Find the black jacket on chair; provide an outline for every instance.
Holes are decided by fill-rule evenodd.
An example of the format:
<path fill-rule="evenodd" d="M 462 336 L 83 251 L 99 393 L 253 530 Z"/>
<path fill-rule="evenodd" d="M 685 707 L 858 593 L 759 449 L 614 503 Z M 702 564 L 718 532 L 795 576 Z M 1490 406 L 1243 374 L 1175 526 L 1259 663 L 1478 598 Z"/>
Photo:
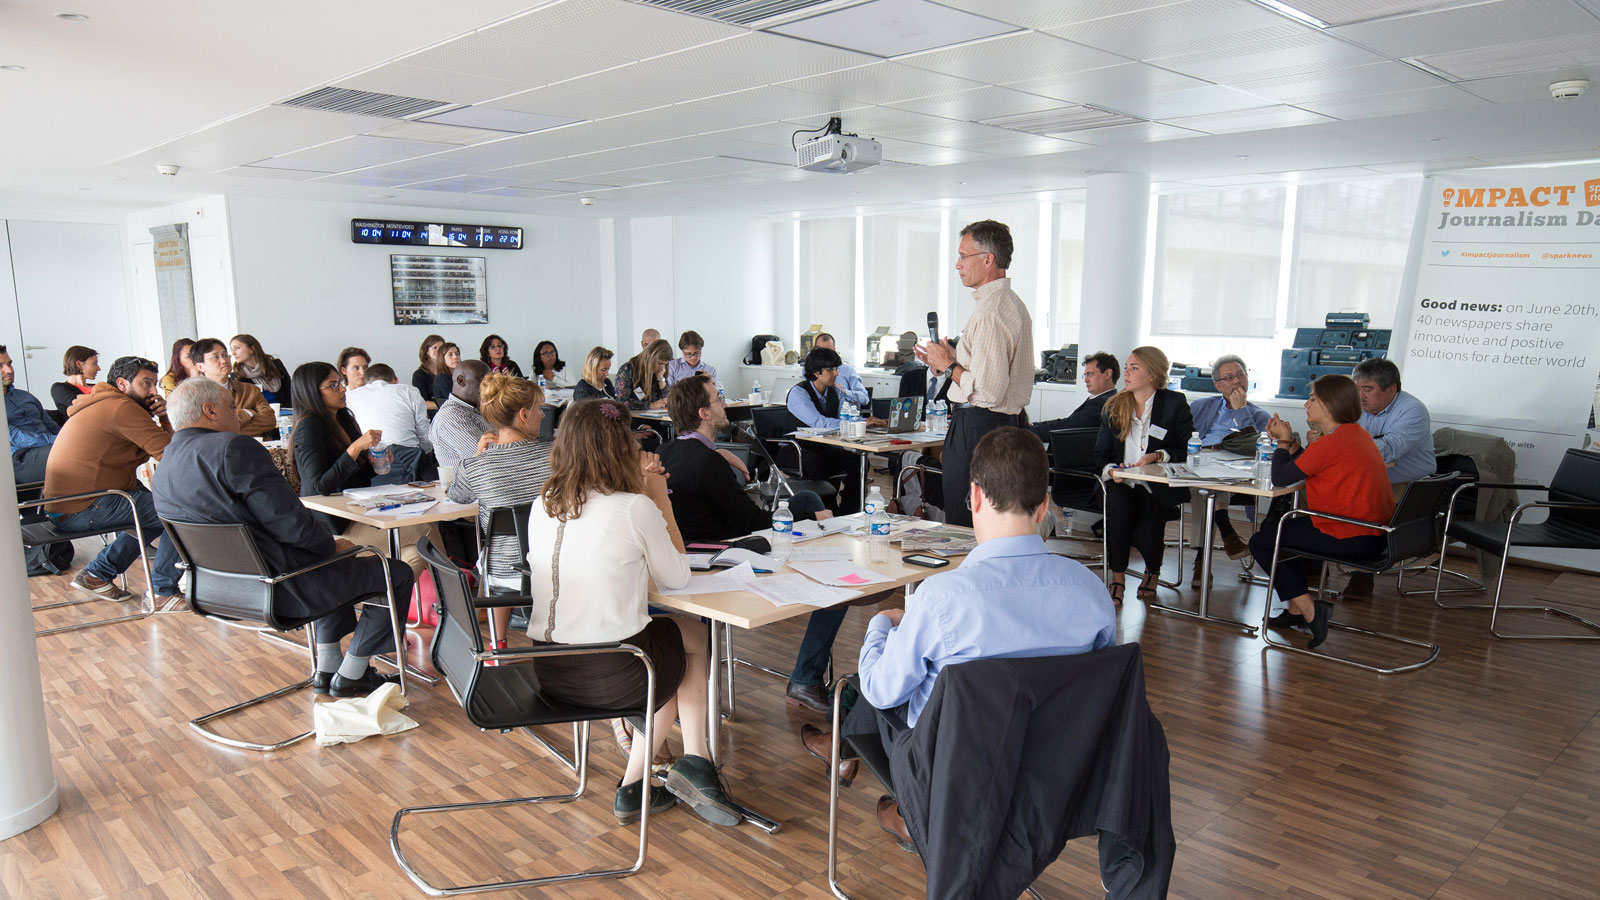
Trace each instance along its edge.
<path fill-rule="evenodd" d="M 1165 430 L 1165 437 L 1150 436 L 1147 441 L 1146 452 L 1166 450 L 1169 462 L 1181 463 L 1187 460 L 1187 442 L 1194 429 L 1190 407 L 1183 393 L 1167 389 L 1158 389 L 1152 397 L 1151 429 L 1161 428 Z M 1110 464 L 1121 464 L 1123 460 L 1123 442 L 1101 408 L 1100 431 L 1095 448 L 1095 466 L 1097 471 Z M 1187 488 L 1174 488 L 1163 485 L 1151 485 L 1164 507 L 1173 508 L 1188 500 L 1189 494 Z"/>
<path fill-rule="evenodd" d="M 943 669 L 915 727 L 898 735 L 889 751 L 894 795 L 926 867 L 928 900 L 1015 900 L 1060 853 L 1068 839 L 1099 834 L 1102 881 L 1111 900 L 1155 900 L 1166 895 L 1176 848 L 1171 823 L 1168 749 L 1161 725 L 1147 704 L 1139 645 L 1125 644 L 1079 655 L 973 661 Z"/>

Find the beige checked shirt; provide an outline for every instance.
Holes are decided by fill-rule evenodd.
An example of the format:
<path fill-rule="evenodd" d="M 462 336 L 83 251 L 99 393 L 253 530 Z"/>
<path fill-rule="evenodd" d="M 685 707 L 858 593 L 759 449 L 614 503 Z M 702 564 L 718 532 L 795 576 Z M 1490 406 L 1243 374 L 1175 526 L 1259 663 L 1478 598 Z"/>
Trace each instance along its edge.
<path fill-rule="evenodd" d="M 973 290 L 976 308 L 963 329 L 956 350 L 956 363 L 964 369 L 960 382 L 951 384 L 947 397 L 956 402 L 968 403 L 1004 414 L 1016 414 L 1022 411 L 1031 398 L 1035 368 L 1031 318 L 1026 306 L 1011 288 L 1010 278 L 999 278 Z"/>

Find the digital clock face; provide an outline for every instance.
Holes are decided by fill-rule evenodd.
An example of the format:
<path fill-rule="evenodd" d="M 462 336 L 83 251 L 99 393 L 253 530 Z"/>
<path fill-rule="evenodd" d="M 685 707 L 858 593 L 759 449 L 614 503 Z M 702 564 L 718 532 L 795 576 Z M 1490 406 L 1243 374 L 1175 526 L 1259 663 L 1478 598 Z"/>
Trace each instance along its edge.
<path fill-rule="evenodd" d="M 357 243 L 414 246 L 503 249 L 521 249 L 523 245 L 523 230 L 518 227 L 384 221 L 352 219 L 351 224 L 351 241 Z"/>

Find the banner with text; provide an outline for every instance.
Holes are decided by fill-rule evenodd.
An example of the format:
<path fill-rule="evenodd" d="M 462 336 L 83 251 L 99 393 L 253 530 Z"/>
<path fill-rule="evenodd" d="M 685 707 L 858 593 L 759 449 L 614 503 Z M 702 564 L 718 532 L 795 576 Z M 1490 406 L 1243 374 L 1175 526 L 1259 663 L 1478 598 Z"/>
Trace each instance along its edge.
<path fill-rule="evenodd" d="M 1517 479 L 1524 483 L 1547 483 L 1567 448 L 1589 446 L 1600 350 L 1600 165 L 1433 175 L 1429 182 L 1427 214 L 1412 249 L 1421 256 L 1400 364 L 1406 389 L 1428 404 L 1434 428 L 1453 425 L 1503 436 L 1517 452 Z"/>

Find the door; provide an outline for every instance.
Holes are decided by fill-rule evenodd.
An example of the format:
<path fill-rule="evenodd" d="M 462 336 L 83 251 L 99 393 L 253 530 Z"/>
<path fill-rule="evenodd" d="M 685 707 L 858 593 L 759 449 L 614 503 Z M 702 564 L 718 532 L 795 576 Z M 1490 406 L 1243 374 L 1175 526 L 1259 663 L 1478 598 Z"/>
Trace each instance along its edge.
<path fill-rule="evenodd" d="M 10 220 L 8 224 L 10 255 L 23 352 L 11 354 L 17 367 L 19 384 L 26 370 L 28 389 L 49 407 L 49 385 L 64 379 L 61 363 L 66 348 L 77 343 L 98 350 L 103 371 L 116 357 L 133 354 L 137 345 L 132 333 L 130 305 L 124 276 L 120 229 L 117 225 Z"/>

